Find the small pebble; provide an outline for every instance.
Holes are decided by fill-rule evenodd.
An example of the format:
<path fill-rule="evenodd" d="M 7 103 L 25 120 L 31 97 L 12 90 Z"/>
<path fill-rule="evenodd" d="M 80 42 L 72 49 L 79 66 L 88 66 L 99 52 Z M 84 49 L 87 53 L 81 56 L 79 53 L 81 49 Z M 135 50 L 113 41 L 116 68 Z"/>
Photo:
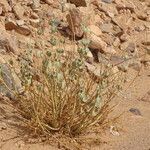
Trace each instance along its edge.
<path fill-rule="evenodd" d="M 102 0 L 102 2 L 108 3 L 112 3 L 113 0 Z"/>
<path fill-rule="evenodd" d="M 141 116 L 142 115 L 139 109 L 135 108 L 131 108 L 129 111 L 135 115 L 137 115 Z"/>
<path fill-rule="evenodd" d="M 8 129 L 7 128 L 7 127 L 6 123 L 0 123 L 0 131 Z"/>

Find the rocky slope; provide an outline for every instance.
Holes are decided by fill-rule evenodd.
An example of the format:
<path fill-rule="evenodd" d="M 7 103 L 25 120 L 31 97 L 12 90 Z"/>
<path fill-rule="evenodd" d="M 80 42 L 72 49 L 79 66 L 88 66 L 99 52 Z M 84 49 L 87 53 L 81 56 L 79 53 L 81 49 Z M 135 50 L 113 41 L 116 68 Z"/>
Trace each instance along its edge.
<path fill-rule="evenodd" d="M 148 71 L 150 68 L 150 4 L 149 0 L 71 0 L 5 0 L 1 0 L 0 3 L 0 71 L 4 74 L 3 78 L 6 84 L 9 88 L 9 90 L 4 87 L 0 81 L 0 93 L 1 93 L 11 98 L 15 95 L 10 91 L 16 89 L 20 92 L 24 91 L 20 80 L 20 59 L 26 59 L 25 54 L 31 52 L 32 50 L 34 63 L 36 63 L 35 55 L 40 55 L 43 51 L 50 50 L 54 51 L 59 48 L 63 47 L 66 53 L 72 52 L 78 56 L 78 49 L 81 41 L 85 43 L 87 48 L 86 64 L 87 68 L 94 76 L 99 77 L 98 70 L 100 63 L 107 64 L 116 65 L 118 70 L 125 72 L 131 71 L 140 72 L 141 68 L 146 67 Z M 55 39 L 62 41 L 63 44 L 55 44 Z M 145 83 L 149 81 L 148 78 Z"/>
<path fill-rule="evenodd" d="M 77 54 L 77 49 L 78 41 L 84 39 L 89 40 L 87 57 L 90 63 L 94 61 L 101 63 L 109 63 L 105 60 L 112 60 L 108 62 L 114 65 L 122 63 L 118 67 L 123 71 L 127 71 L 128 67 L 132 68 L 139 71 L 141 67 L 141 62 L 145 65 L 149 65 L 150 37 L 150 14 L 149 10 L 150 4 L 148 0 L 143 1 L 137 0 L 132 1 L 122 0 L 107 1 L 103 0 L 85 0 L 79 1 L 77 0 L 68 2 L 70 1 L 36 0 L 31 1 L 29 0 L 20 1 L 14 0 L 1 0 L 0 5 L 0 63 L 5 63 L 11 60 L 17 64 L 18 58 L 27 50 L 31 49 L 36 53 L 49 49 L 57 49 L 58 46 L 51 46 L 52 29 L 56 27 L 60 31 L 55 35 L 61 39 L 65 39 L 65 51 L 72 51 Z M 87 64 L 88 69 L 92 72 L 91 67 Z M 77 41 L 72 43 L 73 38 Z M 18 74 L 19 70 L 16 69 Z"/>

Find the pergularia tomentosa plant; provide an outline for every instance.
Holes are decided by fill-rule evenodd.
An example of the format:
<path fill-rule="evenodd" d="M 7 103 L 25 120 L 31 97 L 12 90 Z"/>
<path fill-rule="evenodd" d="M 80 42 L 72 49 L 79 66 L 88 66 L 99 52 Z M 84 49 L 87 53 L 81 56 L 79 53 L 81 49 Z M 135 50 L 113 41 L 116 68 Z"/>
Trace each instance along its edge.
<path fill-rule="evenodd" d="M 19 103 L 18 108 L 21 109 L 21 113 L 28 121 L 32 129 L 36 130 L 36 133 L 50 134 L 53 131 L 66 131 L 73 135 L 78 134 L 85 130 L 89 127 L 97 123 L 101 124 L 105 121 L 108 114 L 110 110 L 108 104 L 113 97 L 116 93 L 117 89 L 117 85 L 119 84 L 118 76 L 112 74 L 110 69 L 108 66 L 101 74 L 101 79 L 96 83 L 87 73 L 86 68 L 84 64 L 84 59 L 70 57 L 65 55 L 63 49 L 58 49 L 55 53 L 48 51 L 46 53 L 42 58 L 42 64 L 37 68 L 40 72 L 40 80 L 36 81 L 33 77 L 32 79 L 32 85 L 28 88 L 26 92 L 26 96 L 21 96 L 19 99 Z"/>
<path fill-rule="evenodd" d="M 113 73 L 113 66 L 107 66 L 103 67 L 100 71 L 100 77 L 96 83 L 87 72 L 87 69 L 84 62 L 87 54 L 89 50 L 88 46 L 91 42 L 87 39 L 82 39 L 79 43 L 79 47 L 78 51 L 81 57 L 76 58 L 72 55 L 68 54 L 64 54 L 65 44 L 65 40 L 58 41 L 55 34 L 57 30 L 58 23 L 56 19 L 52 19 L 50 23 L 51 26 L 52 36 L 49 42 L 52 44 L 52 48 L 56 48 L 55 52 L 50 50 L 46 52 L 42 51 L 42 55 L 38 53 L 41 58 L 34 63 L 32 59 L 34 54 L 30 50 L 26 55 L 27 58 L 22 59 L 22 66 L 21 70 L 22 76 L 22 80 L 26 90 L 24 95 L 18 96 L 18 107 L 23 117 L 27 119 L 28 123 L 27 124 L 30 129 L 34 130 L 34 133 L 47 135 L 53 132 L 60 131 L 67 132 L 71 135 L 76 135 L 87 129 L 89 127 L 97 123 L 102 124 L 105 122 L 110 110 L 109 105 L 110 100 L 112 99 L 118 90 L 118 85 L 120 85 L 119 76 Z M 57 47 L 61 43 L 63 48 Z M 38 72 L 38 75 L 34 74 Z"/>

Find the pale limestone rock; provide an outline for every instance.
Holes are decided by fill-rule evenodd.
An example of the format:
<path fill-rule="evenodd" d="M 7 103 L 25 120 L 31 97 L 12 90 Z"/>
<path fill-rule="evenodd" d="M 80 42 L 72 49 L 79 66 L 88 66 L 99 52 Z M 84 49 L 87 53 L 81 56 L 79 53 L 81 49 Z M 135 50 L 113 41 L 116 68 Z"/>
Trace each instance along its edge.
<path fill-rule="evenodd" d="M 22 7 L 20 3 L 17 3 L 13 8 L 13 10 L 15 14 L 15 15 L 17 18 L 18 19 L 23 19 L 25 11 L 23 5 Z"/>

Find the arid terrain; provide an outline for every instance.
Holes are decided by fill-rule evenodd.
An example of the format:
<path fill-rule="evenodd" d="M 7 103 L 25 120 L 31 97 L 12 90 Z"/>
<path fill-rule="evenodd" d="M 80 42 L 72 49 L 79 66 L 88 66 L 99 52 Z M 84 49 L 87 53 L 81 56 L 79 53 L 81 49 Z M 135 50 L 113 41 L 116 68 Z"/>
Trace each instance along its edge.
<path fill-rule="evenodd" d="M 58 150 L 56 149 L 74 150 L 78 149 L 85 150 L 150 150 L 150 0 L 67 0 L 0 0 L 0 77 L 2 76 L 4 84 L 0 81 L 0 150 Z M 12 105 L 12 101 L 15 102 L 14 90 L 21 94 L 24 90 L 23 81 L 21 80 L 22 62 L 27 62 L 27 66 L 32 70 L 40 65 L 39 57 L 46 51 L 50 51 L 54 52 L 63 49 L 65 54 L 72 54 L 76 57 L 80 57 L 79 50 L 83 53 L 86 51 L 84 58 L 84 62 L 88 73 L 96 80 L 101 79 L 100 69 L 101 64 L 112 65 L 114 74 L 121 71 L 126 77 L 126 82 L 113 100 L 110 105 L 115 105 L 112 112 L 109 117 L 110 119 L 118 117 L 115 121 L 113 121 L 104 129 L 97 125 L 89 129 L 78 137 L 69 138 L 55 134 L 48 140 L 40 138 L 35 138 L 28 136 L 28 130 L 23 130 L 22 125 L 23 119 Z M 33 78 L 39 78 L 38 73 L 33 71 Z"/>

